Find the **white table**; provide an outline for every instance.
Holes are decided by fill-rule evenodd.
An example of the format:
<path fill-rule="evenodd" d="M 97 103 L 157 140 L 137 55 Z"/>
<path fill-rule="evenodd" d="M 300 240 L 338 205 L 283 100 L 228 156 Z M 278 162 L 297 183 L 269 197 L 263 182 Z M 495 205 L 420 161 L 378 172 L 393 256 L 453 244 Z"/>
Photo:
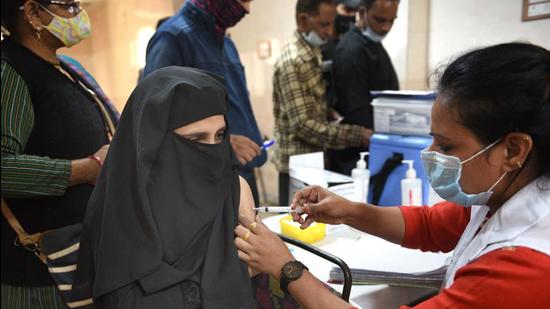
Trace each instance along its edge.
<path fill-rule="evenodd" d="M 438 268 L 444 264 L 445 260 L 451 254 L 435 253 L 427 253 L 416 250 L 407 249 L 397 245 L 348 227 L 344 227 L 337 232 L 327 235 L 324 239 L 313 244 L 315 246 L 340 258 L 351 268 L 359 268 L 386 271 L 405 272 L 419 272 L 432 270 Z M 432 292 L 433 289 L 413 287 L 399 287 L 383 285 L 354 285 L 351 290 L 350 300 L 352 304 L 361 308 L 375 309 L 380 308 L 397 308 L 401 305 L 409 303 Z M 324 282 L 328 281 L 330 271 L 335 265 L 302 249 L 289 245 L 290 249 L 297 260 L 302 261 L 317 278 Z M 285 215 L 279 215 L 262 219 L 264 223 L 273 231 L 280 233 L 279 219 Z M 329 284 L 335 289 L 341 291 L 342 285 Z"/>

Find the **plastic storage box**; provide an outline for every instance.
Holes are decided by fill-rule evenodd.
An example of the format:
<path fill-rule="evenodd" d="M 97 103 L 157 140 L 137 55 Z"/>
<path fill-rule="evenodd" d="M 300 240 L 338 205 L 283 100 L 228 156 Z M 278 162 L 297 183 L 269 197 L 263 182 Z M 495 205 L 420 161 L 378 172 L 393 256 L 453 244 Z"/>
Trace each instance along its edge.
<path fill-rule="evenodd" d="M 417 173 L 417 178 L 421 179 L 422 183 L 422 199 L 424 205 L 430 205 L 430 187 L 424 171 L 420 157 L 420 151 L 430 146 L 432 140 L 431 138 L 415 136 L 405 136 L 385 134 L 374 134 L 371 138 L 370 146 L 369 167 L 372 176 L 379 173 L 387 159 L 391 157 L 395 154 L 401 154 L 404 160 L 414 160 L 413 166 Z M 380 198 L 378 205 L 383 206 L 394 206 L 401 205 L 401 180 L 405 178 L 408 164 L 401 164 L 392 171 L 388 177 Z M 371 204 L 373 195 L 371 185 L 368 197 Z"/>
<path fill-rule="evenodd" d="M 431 121 L 431 108 L 436 95 L 432 92 L 408 91 L 374 91 L 370 93 L 374 99 L 371 103 L 373 107 L 374 127 L 375 131 L 381 133 L 387 133 L 407 135 L 429 136 Z"/>

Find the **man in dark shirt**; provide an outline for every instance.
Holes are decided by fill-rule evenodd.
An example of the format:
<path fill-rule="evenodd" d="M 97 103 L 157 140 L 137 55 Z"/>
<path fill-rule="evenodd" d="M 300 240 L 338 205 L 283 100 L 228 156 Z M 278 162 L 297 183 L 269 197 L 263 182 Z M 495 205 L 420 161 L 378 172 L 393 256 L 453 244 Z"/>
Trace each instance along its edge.
<path fill-rule="evenodd" d="M 375 90 L 395 90 L 399 88 L 397 76 L 391 61 L 381 42 L 390 30 L 397 15 L 399 0 L 364 0 L 359 12 L 359 20 L 356 27 L 351 28 L 337 46 L 333 62 L 334 85 L 337 98 L 335 109 L 343 118 L 343 123 L 359 125 L 373 129 L 373 118 L 370 91 Z M 350 148 L 342 150 L 330 150 L 329 155 L 329 168 L 340 173 L 349 174 L 359 158 L 359 152 L 367 150 L 364 148 Z"/>
<path fill-rule="evenodd" d="M 332 72 L 332 61 L 334 57 L 334 53 L 337 45 L 346 32 L 351 28 L 352 28 L 356 21 L 356 15 L 363 0 L 336 0 L 337 6 L 336 5 L 337 14 L 334 21 L 331 38 L 328 39 L 327 43 L 321 46 L 321 50 L 323 63 L 322 69 L 323 71 L 323 78 L 327 85 L 327 102 L 330 108 L 335 104 L 336 98 L 334 91 Z M 332 114 L 332 110 L 330 110 L 329 119 L 334 120 L 335 115 Z"/>
<path fill-rule="evenodd" d="M 324 61 L 333 59 L 334 53 L 336 46 L 345 33 L 356 23 L 356 15 L 363 0 L 337 0 L 337 14 L 334 20 L 333 28 L 332 32 L 332 36 L 327 43 L 322 46 L 321 45 L 321 49 Z"/>
<path fill-rule="evenodd" d="M 256 204 L 258 204 L 258 193 L 253 168 L 262 166 L 267 158 L 266 152 L 260 148 L 262 141 L 261 135 L 251 105 L 244 70 L 237 50 L 233 42 L 226 34 L 226 29 L 235 25 L 249 12 L 251 0 L 188 0 L 176 14 L 161 25 L 149 42 L 147 49 L 146 64 L 144 71 L 144 77 L 160 68 L 173 65 L 192 67 L 212 72 L 224 77 L 228 91 L 229 110 L 227 116 L 231 144 L 237 158 L 242 165 L 240 175 L 247 180 L 251 188 Z"/>

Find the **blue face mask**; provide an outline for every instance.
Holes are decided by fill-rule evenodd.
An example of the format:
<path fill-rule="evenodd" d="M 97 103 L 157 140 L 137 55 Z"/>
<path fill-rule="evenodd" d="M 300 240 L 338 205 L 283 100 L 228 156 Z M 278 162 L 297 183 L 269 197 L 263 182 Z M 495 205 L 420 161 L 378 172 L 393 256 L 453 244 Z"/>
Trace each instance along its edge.
<path fill-rule="evenodd" d="M 367 37 L 374 41 L 374 42 L 381 43 L 382 41 L 386 36 L 387 35 L 381 35 L 375 32 L 369 27 L 368 27 L 361 33 Z"/>
<path fill-rule="evenodd" d="M 492 191 L 504 177 L 508 173 L 504 173 L 487 191 L 475 194 L 468 194 L 463 191 L 459 183 L 461 176 L 462 165 L 472 160 L 494 146 L 500 139 L 494 142 L 469 158 L 461 162 L 459 158 L 442 154 L 434 151 L 422 150 L 421 157 L 425 171 L 430 184 L 436 193 L 442 198 L 448 201 L 467 207 L 474 205 L 485 205 L 493 193 Z"/>
<path fill-rule="evenodd" d="M 315 31 L 311 31 L 308 33 L 302 33 L 303 38 L 311 45 L 317 47 L 319 47 L 327 43 L 328 41 L 328 39 L 324 39 Z"/>

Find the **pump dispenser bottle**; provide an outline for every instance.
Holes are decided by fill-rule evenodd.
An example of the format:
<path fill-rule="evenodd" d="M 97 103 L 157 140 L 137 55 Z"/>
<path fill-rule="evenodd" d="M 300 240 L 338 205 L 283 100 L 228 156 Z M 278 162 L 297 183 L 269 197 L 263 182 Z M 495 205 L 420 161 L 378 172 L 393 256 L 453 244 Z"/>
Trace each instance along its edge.
<path fill-rule="evenodd" d="M 355 196 L 354 201 L 359 202 L 366 203 L 367 199 L 369 184 L 370 176 L 370 172 L 367 168 L 367 164 L 365 160 L 365 156 L 367 156 L 370 152 L 360 152 L 360 158 L 356 164 L 356 168 L 353 169 L 351 175 L 354 181 Z"/>
<path fill-rule="evenodd" d="M 416 171 L 413 167 L 414 160 L 402 160 L 402 163 L 409 165 L 408 170 L 406 172 L 406 178 L 401 180 L 401 197 L 402 205 L 407 206 L 422 206 L 422 183 L 420 179 L 415 176 L 417 176 Z"/>

